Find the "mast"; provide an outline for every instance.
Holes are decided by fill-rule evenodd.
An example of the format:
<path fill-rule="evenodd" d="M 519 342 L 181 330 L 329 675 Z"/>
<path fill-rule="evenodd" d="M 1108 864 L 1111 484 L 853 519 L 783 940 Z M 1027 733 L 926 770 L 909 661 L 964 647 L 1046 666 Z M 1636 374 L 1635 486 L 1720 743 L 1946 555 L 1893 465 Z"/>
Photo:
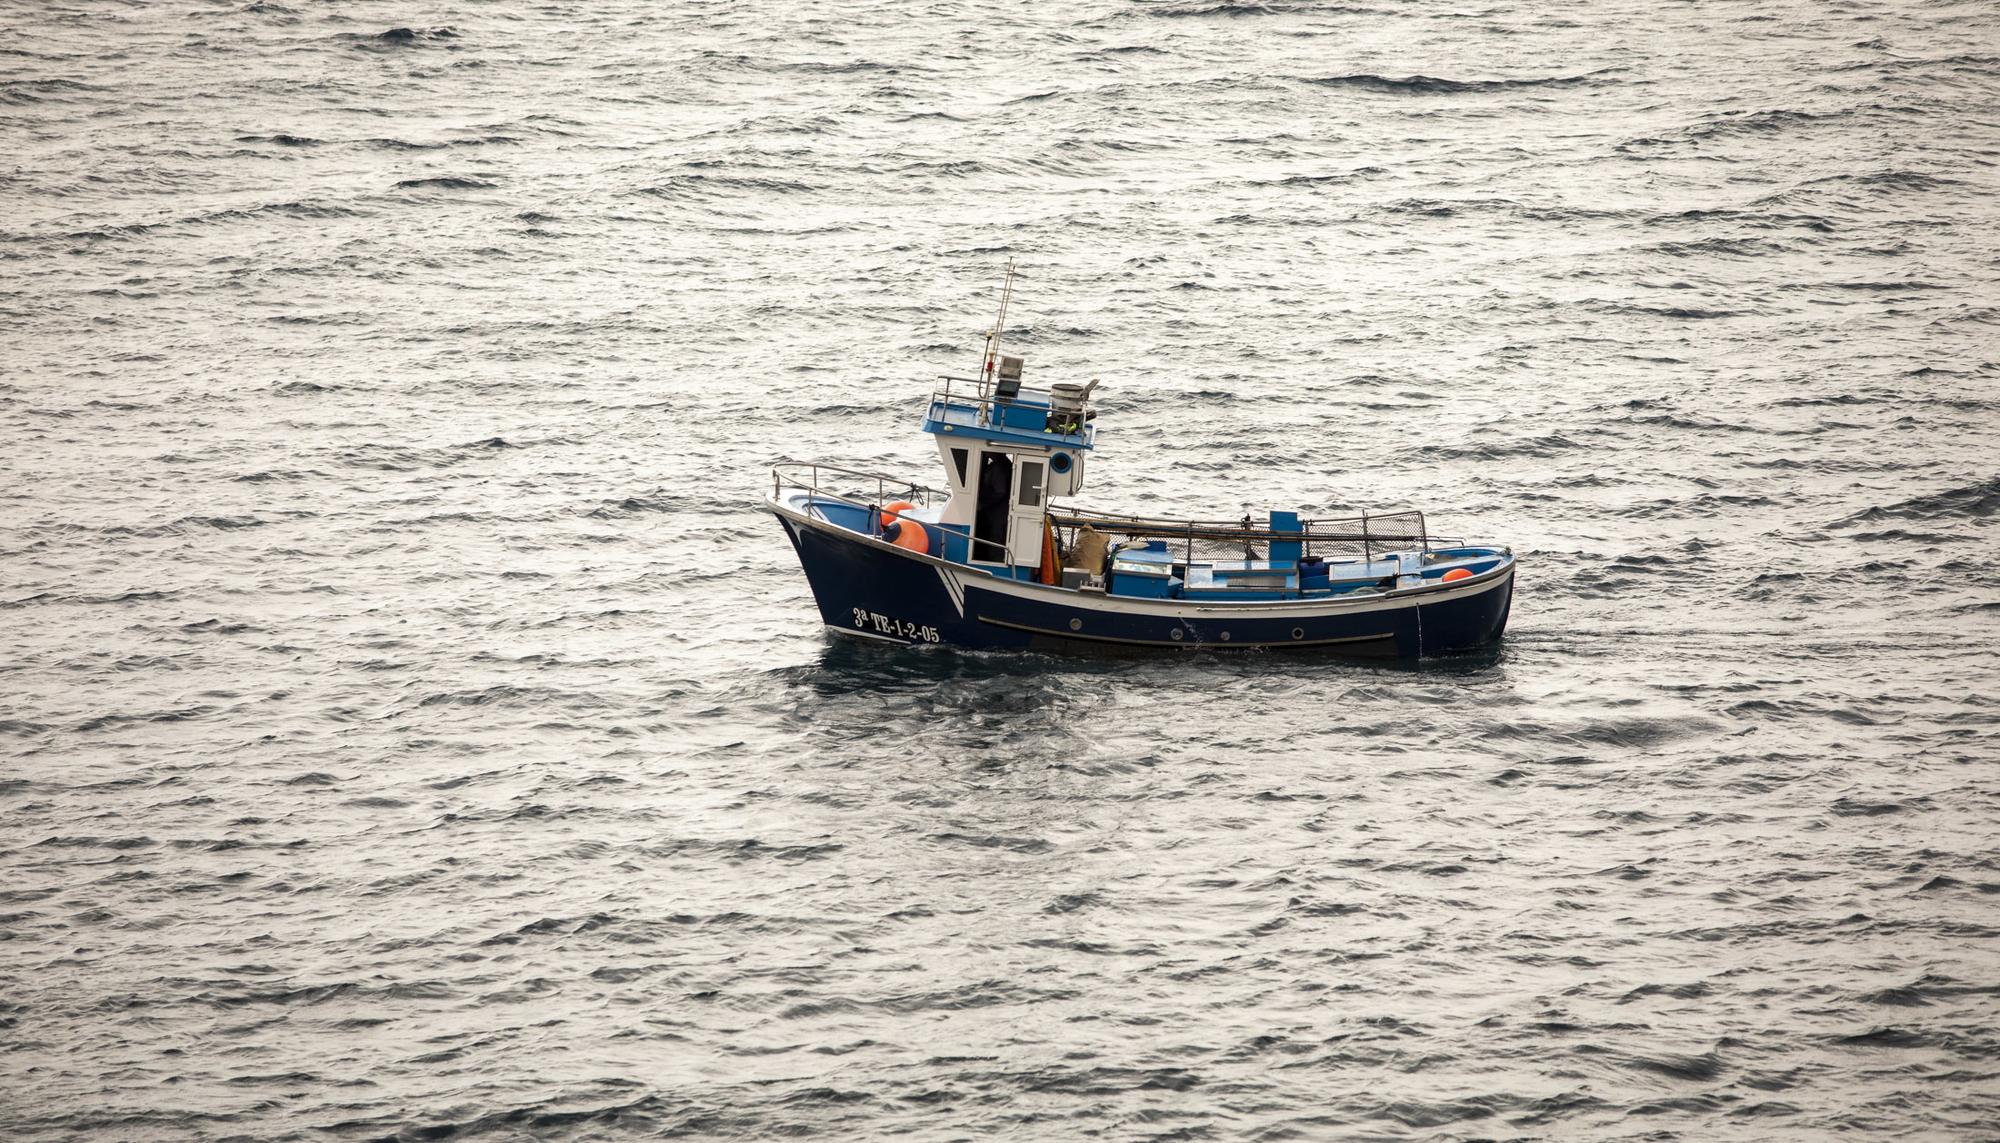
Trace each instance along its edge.
<path fill-rule="evenodd" d="M 1015 261 L 1011 256 L 1004 271 L 1003 288 L 995 323 L 987 335 L 985 352 L 979 376 L 981 399 L 991 396 L 992 387 L 996 380 L 995 372 L 999 359 L 999 352 L 1007 311 L 1010 304 L 1012 287 L 1015 271 Z M 984 405 L 981 414 L 982 424 L 990 417 L 990 405 Z"/>

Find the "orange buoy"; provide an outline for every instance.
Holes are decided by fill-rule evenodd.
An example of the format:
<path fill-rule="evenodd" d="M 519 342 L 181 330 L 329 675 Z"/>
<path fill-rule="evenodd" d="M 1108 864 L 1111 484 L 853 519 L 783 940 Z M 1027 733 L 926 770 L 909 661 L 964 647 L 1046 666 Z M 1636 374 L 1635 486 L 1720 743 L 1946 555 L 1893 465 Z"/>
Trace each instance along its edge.
<path fill-rule="evenodd" d="M 917 506 L 910 502 L 899 500 L 883 506 L 880 516 L 880 525 L 885 530 L 898 522 L 898 513 L 911 511 Z"/>
<path fill-rule="evenodd" d="M 1470 578 L 1475 574 L 1469 569 L 1460 567 L 1451 569 L 1443 574 L 1442 581 L 1447 583 Z"/>
<path fill-rule="evenodd" d="M 919 554 L 928 554 L 929 541 L 927 531 L 924 525 L 913 518 L 907 518 L 894 525 L 892 534 L 885 529 L 885 535 L 894 545 Z"/>

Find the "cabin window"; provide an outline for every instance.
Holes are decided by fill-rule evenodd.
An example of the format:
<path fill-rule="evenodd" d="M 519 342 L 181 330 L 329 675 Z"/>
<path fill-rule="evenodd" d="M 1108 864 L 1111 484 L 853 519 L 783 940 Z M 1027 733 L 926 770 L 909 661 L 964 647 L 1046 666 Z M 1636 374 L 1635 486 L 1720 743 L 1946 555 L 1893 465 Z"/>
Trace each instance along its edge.
<path fill-rule="evenodd" d="M 1021 473 L 1018 500 L 1019 507 L 1038 507 L 1041 502 L 1044 484 L 1044 467 L 1041 462 L 1031 461 L 1024 461 L 1021 466 Z"/>
<path fill-rule="evenodd" d="M 964 486 L 968 479 L 968 449 L 954 448 L 949 451 L 956 470 L 959 485 Z"/>

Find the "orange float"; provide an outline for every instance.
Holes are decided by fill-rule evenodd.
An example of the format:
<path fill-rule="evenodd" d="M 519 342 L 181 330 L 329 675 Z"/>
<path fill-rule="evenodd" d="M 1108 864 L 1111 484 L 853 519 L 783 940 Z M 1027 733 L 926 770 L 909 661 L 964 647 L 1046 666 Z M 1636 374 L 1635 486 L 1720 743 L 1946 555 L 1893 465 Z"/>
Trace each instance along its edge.
<path fill-rule="evenodd" d="M 880 526 L 885 530 L 898 522 L 900 513 L 912 510 L 917 506 L 907 501 L 899 500 L 883 506 L 880 516 Z"/>
<path fill-rule="evenodd" d="M 915 510 L 916 506 L 908 501 L 897 501 L 883 506 L 880 516 L 883 537 L 894 545 L 919 554 L 928 554 L 929 542 L 927 530 L 923 524 L 914 518 L 904 518 L 899 514 Z"/>
<path fill-rule="evenodd" d="M 1443 574 L 1442 581 L 1447 583 L 1471 578 L 1474 573 L 1469 569 L 1461 567 L 1449 570 Z"/>
<path fill-rule="evenodd" d="M 928 554 L 928 534 L 923 524 L 913 519 L 907 519 L 898 525 L 895 535 L 889 538 L 894 545 L 919 554 Z"/>

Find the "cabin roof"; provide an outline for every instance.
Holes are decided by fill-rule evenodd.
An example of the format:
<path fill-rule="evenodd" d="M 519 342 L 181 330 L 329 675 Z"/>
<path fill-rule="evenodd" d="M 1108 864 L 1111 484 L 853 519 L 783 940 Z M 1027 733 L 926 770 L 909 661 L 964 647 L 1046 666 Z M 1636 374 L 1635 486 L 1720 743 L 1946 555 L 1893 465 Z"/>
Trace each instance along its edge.
<path fill-rule="evenodd" d="M 990 396 L 985 392 L 956 392 L 949 383 L 934 393 L 923 422 L 924 431 L 951 437 L 1043 448 L 1094 449 L 1095 429 L 1083 414 L 1052 415 L 1052 403 L 1046 391 L 1023 389 L 1011 397 Z M 1065 422 L 1069 432 L 1055 427 Z"/>

